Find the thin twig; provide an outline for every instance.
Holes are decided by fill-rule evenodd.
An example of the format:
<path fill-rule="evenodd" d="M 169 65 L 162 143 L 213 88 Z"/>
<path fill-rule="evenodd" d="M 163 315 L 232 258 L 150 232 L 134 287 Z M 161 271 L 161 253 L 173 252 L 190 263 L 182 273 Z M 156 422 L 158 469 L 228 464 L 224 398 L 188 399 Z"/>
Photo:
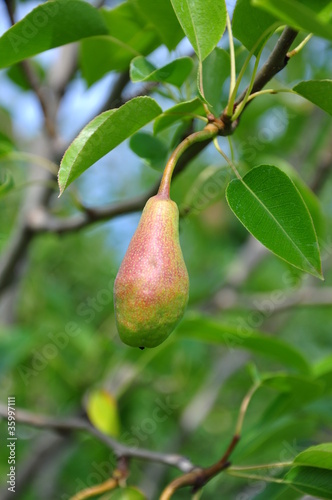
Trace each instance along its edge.
<path fill-rule="evenodd" d="M 25 60 L 19 63 L 32 90 L 34 91 L 39 102 L 44 116 L 45 128 L 50 137 L 54 138 L 56 134 L 55 129 L 55 125 L 54 120 L 50 117 L 48 102 L 44 94 L 41 89 L 38 77 L 35 72 L 33 68 L 28 60 Z M 13 2 L 10 0 L 5 1 L 9 18 L 12 25 L 16 24 L 15 23 L 14 10 Z"/>
<path fill-rule="evenodd" d="M 225 452 L 219 461 L 207 468 L 196 468 L 174 480 L 165 488 L 159 500 L 170 500 L 174 493 L 179 489 L 188 486 L 193 486 L 193 493 L 199 490 L 214 477 L 231 465 L 229 460 L 240 439 L 244 418 L 251 400 L 257 389 L 259 388 L 260 384 L 258 383 L 253 385 L 245 396 L 241 405 L 238 418 L 235 429 L 235 433 Z"/>
<path fill-rule="evenodd" d="M 101 494 L 110 491 L 114 489 L 118 486 L 118 482 L 113 478 L 111 478 L 98 485 L 84 489 L 79 492 L 70 498 L 70 500 L 84 500 Z"/>
<path fill-rule="evenodd" d="M 288 27 L 286 27 L 277 42 L 269 57 L 257 74 L 252 89 L 251 94 L 255 93 L 263 89 L 264 86 L 279 72 L 287 65 L 289 58 L 287 57 L 287 53 L 296 37 L 298 32 Z M 247 90 L 246 88 L 236 101 L 235 105 L 239 105 L 240 103 L 245 97 Z"/>

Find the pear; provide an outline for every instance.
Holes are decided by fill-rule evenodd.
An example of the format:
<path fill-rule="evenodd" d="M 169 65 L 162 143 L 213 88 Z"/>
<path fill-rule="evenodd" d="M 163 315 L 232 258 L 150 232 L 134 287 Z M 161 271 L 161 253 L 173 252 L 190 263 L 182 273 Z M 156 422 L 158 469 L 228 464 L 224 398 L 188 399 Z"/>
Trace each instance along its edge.
<path fill-rule="evenodd" d="M 116 321 L 119 334 L 124 343 L 133 347 L 155 347 L 161 344 L 172 332 L 183 316 L 188 302 L 189 286 L 189 280 L 179 241 L 179 213 L 177 205 L 168 196 L 158 193 L 147 201 L 137 229 L 131 241 L 116 278 L 114 286 L 114 298 Z"/>

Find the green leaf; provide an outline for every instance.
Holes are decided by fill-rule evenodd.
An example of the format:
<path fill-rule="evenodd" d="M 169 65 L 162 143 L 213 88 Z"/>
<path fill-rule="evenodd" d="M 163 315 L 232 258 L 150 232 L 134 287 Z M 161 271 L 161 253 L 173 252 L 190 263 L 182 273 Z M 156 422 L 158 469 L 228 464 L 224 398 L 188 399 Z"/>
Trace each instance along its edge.
<path fill-rule="evenodd" d="M 32 372 L 28 362 L 25 364 L 23 363 L 29 359 L 29 356 L 35 346 L 35 340 L 32 331 L 16 326 L 7 327 L 3 326 L 0 329 L 0 349 L 2 354 L 0 360 L 0 375 L 2 380 L 4 380 L 4 376 L 15 370 L 20 376 L 19 383 L 26 385 L 27 380 L 24 376 L 27 368 Z"/>
<path fill-rule="evenodd" d="M 322 37 L 332 40 L 332 6 L 330 0 L 306 0 L 305 2 L 298 0 L 252 0 L 253 4 L 258 6 L 268 11 L 280 19 L 284 23 L 296 29 L 310 32 Z"/>
<path fill-rule="evenodd" d="M 309 81 L 305 81 L 301 82 L 294 87 L 293 90 L 300 95 L 313 103 L 331 115 L 332 115 L 332 80 L 313 80 Z"/>
<path fill-rule="evenodd" d="M 322 278 L 321 263 L 317 238 L 310 214 L 301 196 L 293 183 L 286 174 L 279 169 L 271 165 L 262 165 L 253 169 L 241 179 L 235 179 L 227 186 L 226 195 L 230 208 L 252 235 L 275 254 L 296 267 L 317 277 Z"/>
<path fill-rule="evenodd" d="M 198 115 L 203 116 L 205 115 L 205 111 L 202 103 L 199 98 L 195 98 L 192 100 L 180 103 L 172 107 L 167 110 L 155 120 L 154 127 L 154 133 L 156 134 L 169 127 L 175 123 L 180 120 L 191 119 Z"/>
<path fill-rule="evenodd" d="M 107 26 L 108 30 L 107 36 L 99 36 L 83 40 L 80 49 L 80 57 L 83 76 L 90 86 L 97 81 L 107 73 L 112 70 L 123 71 L 128 68 L 131 60 L 139 55 L 147 55 L 160 45 L 160 38 L 153 26 L 142 16 L 135 5 L 126 2 L 111 10 L 101 9 L 101 13 Z"/>
<path fill-rule="evenodd" d="M 157 31 L 161 39 L 165 44 L 169 50 L 173 50 L 184 37 L 183 31 L 173 10 L 170 0 L 158 0 L 157 2 L 154 0 L 131 0 L 137 7 L 141 13 Z"/>
<path fill-rule="evenodd" d="M 163 141 L 147 132 L 139 132 L 132 136 L 129 143 L 130 147 L 135 154 L 142 158 L 153 168 L 159 171 L 163 171 L 165 167 L 167 155 L 168 155 L 168 149 L 166 145 Z"/>
<path fill-rule="evenodd" d="M 224 0 L 171 0 L 174 10 L 181 25 L 186 35 L 194 49 L 199 59 L 203 61 L 216 46 L 224 32 L 226 25 L 226 6 Z"/>
<path fill-rule="evenodd" d="M 117 405 L 116 401 L 111 394 L 104 390 L 95 390 L 88 395 L 86 406 L 86 411 L 90 421 L 97 429 L 106 434 L 116 437 L 119 435 L 120 427 Z"/>
<path fill-rule="evenodd" d="M 101 15 L 98 10 L 84 1 L 80 0 L 54 0 L 43 3 L 34 9 L 25 17 L 9 29 L 0 39 L 0 68 L 3 68 L 47 50 L 86 38 L 91 36 L 107 34 L 107 27 Z"/>
<path fill-rule="evenodd" d="M 187 192 L 183 202 L 180 207 L 180 212 L 185 215 L 191 214 L 196 215 L 222 198 L 224 194 L 225 187 L 229 179 L 229 168 L 222 168 L 214 166 L 209 166 L 202 171 L 196 178 L 194 182 Z"/>
<path fill-rule="evenodd" d="M 130 77 L 133 82 L 149 81 L 167 83 L 172 84 L 180 88 L 193 69 L 193 60 L 188 57 L 184 57 L 177 59 L 166 65 L 158 69 L 142 56 L 139 56 L 132 60 L 130 67 Z"/>
<path fill-rule="evenodd" d="M 325 392 L 329 394 L 332 390 L 332 356 L 330 355 L 322 360 L 314 367 L 314 371 L 316 376 L 316 380 L 319 382 L 323 383 L 325 388 Z"/>
<path fill-rule="evenodd" d="M 297 466 L 293 468 L 285 475 L 285 482 L 291 485 L 298 490 L 304 493 L 315 496 L 321 499 L 332 499 L 332 472 L 329 470 L 312 467 Z"/>
<path fill-rule="evenodd" d="M 156 102 L 151 97 L 138 97 L 129 101 L 118 109 L 113 109 L 105 112 L 99 115 L 90 122 L 80 133 L 66 151 L 60 165 L 58 179 L 60 190 L 60 194 L 77 178 L 86 170 L 97 161 L 117 146 L 151 121 L 163 111 Z"/>
<path fill-rule="evenodd" d="M 288 175 L 295 185 L 303 199 L 309 211 L 312 218 L 316 233 L 319 239 L 324 238 L 325 234 L 325 224 L 324 217 L 321 206 L 320 201 L 317 196 L 313 193 L 300 176 L 298 172 L 289 164 L 287 162 L 275 157 L 269 157 L 269 161 L 273 162 L 276 161 L 280 169 L 287 175 Z"/>
<path fill-rule="evenodd" d="M 275 17 L 252 5 L 251 0 L 237 0 L 233 15 L 232 24 L 233 34 L 250 52 L 256 43 L 266 30 L 268 30 L 277 20 Z M 257 47 L 256 52 L 257 53 L 261 47 Z M 264 43 L 263 39 L 261 43 Z"/>
<path fill-rule="evenodd" d="M 12 66 L 7 70 L 7 75 L 10 79 L 13 82 L 25 91 L 31 90 L 31 86 L 24 71 L 24 70 L 20 64 L 16 64 Z M 43 81 L 45 77 L 45 71 L 43 67 L 35 60 L 31 60 L 30 63 L 39 79 L 39 81 Z"/>
<path fill-rule="evenodd" d="M 316 467 L 325 469 L 332 470 L 332 443 L 325 443 L 315 446 L 313 446 L 300 453 L 294 460 L 294 464 Z"/>
<path fill-rule="evenodd" d="M 238 327 L 231 325 L 226 325 L 212 320 L 207 317 L 194 314 L 186 317 L 180 324 L 177 329 L 177 334 L 181 337 L 189 338 L 205 342 L 225 345 L 231 349 L 239 349 L 250 350 L 291 366 L 302 372 L 310 372 L 310 368 L 306 359 L 293 347 L 281 340 L 264 335 L 249 328 L 244 321 L 240 323 Z"/>
<path fill-rule="evenodd" d="M 266 485 L 266 487 L 257 495 L 255 495 L 254 500 L 295 500 L 301 498 L 302 494 L 294 490 L 286 484 L 281 484 L 271 483 Z"/>
<path fill-rule="evenodd" d="M 7 172 L 5 172 L 4 175 L 0 175 L 0 198 L 4 196 L 10 191 L 14 188 L 14 180 L 11 174 Z"/>
<path fill-rule="evenodd" d="M 0 140 L 6 142 L 13 144 L 15 142 L 14 138 L 11 113 L 10 114 L 6 108 L 0 106 Z"/>
<path fill-rule="evenodd" d="M 287 413 L 297 411 L 311 402 L 319 398 L 323 393 L 324 385 L 320 382 L 307 377 L 302 377 L 284 374 L 280 374 L 266 377 L 263 382 L 264 385 L 277 390 L 282 393 L 276 397 L 263 413 L 261 419 L 262 422 L 266 422 L 269 420 L 274 420 Z"/>
<path fill-rule="evenodd" d="M 224 50 L 216 47 L 203 62 L 202 77 L 204 96 L 210 110 L 215 116 L 219 116 L 227 104 L 227 97 L 224 96 L 223 91 L 223 87 L 226 80 L 230 74 L 230 58 L 228 53 Z"/>

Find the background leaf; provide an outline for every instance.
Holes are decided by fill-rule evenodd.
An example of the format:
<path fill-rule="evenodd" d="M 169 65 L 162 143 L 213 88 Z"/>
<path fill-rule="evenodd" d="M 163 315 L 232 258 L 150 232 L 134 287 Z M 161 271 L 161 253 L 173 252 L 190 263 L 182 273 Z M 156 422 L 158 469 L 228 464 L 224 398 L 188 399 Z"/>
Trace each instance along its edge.
<path fill-rule="evenodd" d="M 193 69 L 193 60 L 188 57 L 184 57 L 177 59 L 166 65 L 158 69 L 143 57 L 139 56 L 132 60 L 130 67 L 130 77 L 133 82 L 149 81 L 170 83 L 180 88 Z"/>
<path fill-rule="evenodd" d="M 246 349 L 277 360 L 282 363 L 292 366 L 302 372 L 307 372 L 309 368 L 306 360 L 296 349 L 279 339 L 266 336 L 253 330 L 246 326 L 239 328 L 232 325 L 226 325 L 202 316 L 194 315 L 191 317 L 187 317 L 177 328 L 177 333 L 180 337 L 184 337 L 210 343 L 215 343 L 224 345 L 231 349 Z"/>
<path fill-rule="evenodd" d="M 107 34 L 107 27 L 101 15 L 96 8 L 81 0 L 56 0 L 41 4 L 34 9 L 25 17 L 9 29 L 0 39 L 0 69 L 42 52 L 63 45 L 91 36 Z"/>
<path fill-rule="evenodd" d="M 267 29 L 273 25 L 277 20 L 277 18 L 266 12 L 254 6 L 250 0 L 237 0 L 233 15 L 232 24 L 233 35 L 250 51 L 254 46 L 255 44 Z M 256 50 L 256 55 L 260 48 L 259 45 Z"/>
<path fill-rule="evenodd" d="M 195 98 L 192 100 L 183 102 L 175 105 L 164 112 L 159 116 L 157 118 L 154 123 L 154 133 L 158 133 L 177 122 L 181 120 L 188 120 L 192 119 L 196 114 L 201 116 L 205 115 L 205 111 L 202 103 L 199 98 Z"/>
<path fill-rule="evenodd" d="M 215 116 L 219 116 L 227 104 L 227 97 L 223 91 L 224 84 L 230 74 L 230 58 L 228 53 L 224 50 L 218 47 L 216 47 L 203 62 L 202 75 L 204 96 L 210 110 Z"/>
<path fill-rule="evenodd" d="M 313 33 L 317 35 L 332 40 L 332 6 L 330 0 L 307 0 L 303 2 L 296 0 L 253 0 L 253 4 L 267 10 L 278 18 L 283 22 L 291 27 Z"/>
<path fill-rule="evenodd" d="M 328 113 L 332 116 L 332 80 L 312 80 L 310 81 L 305 81 L 301 82 L 294 87 L 293 88 L 294 91 L 308 100 L 315 104 Z"/>
<path fill-rule="evenodd" d="M 138 8 L 141 13 L 156 29 L 163 43 L 166 45 L 169 50 L 173 50 L 183 38 L 184 34 L 172 7 L 170 0 L 158 0 L 158 2 L 149 0 L 133 0 L 133 2 Z"/>
<path fill-rule="evenodd" d="M 7 171 L 2 175 L 0 175 L 0 198 L 4 196 L 13 189 L 15 184 L 12 175 L 8 172 Z"/>
<path fill-rule="evenodd" d="M 111 394 L 104 390 L 93 390 L 88 396 L 86 404 L 86 412 L 92 424 L 103 433 L 116 437 L 119 435 L 120 429 L 120 425 L 117 405 L 116 401 Z"/>
<path fill-rule="evenodd" d="M 149 133 L 145 132 L 139 132 L 132 136 L 129 143 L 131 148 L 133 152 L 141 158 L 145 159 L 148 164 L 153 168 L 159 171 L 163 171 L 165 167 L 166 163 L 166 159 L 168 154 L 168 149 L 166 145 L 163 141 Z"/>
<path fill-rule="evenodd" d="M 322 499 L 332 499 L 332 471 L 319 468 L 298 466 L 291 469 L 285 476 L 285 481 L 304 493 L 315 496 Z"/>
<path fill-rule="evenodd" d="M 226 192 L 227 201 L 235 214 L 246 228 L 264 245 L 274 253 L 296 267 L 317 277 L 321 277 L 321 265 L 316 233 L 309 212 L 293 182 L 279 169 L 270 165 L 263 165 L 253 169 L 241 179 L 235 179 L 228 186 Z"/>
<path fill-rule="evenodd" d="M 199 59 L 203 61 L 216 46 L 220 39 L 226 27 L 226 8 L 224 0 L 171 0 L 174 10 L 181 25 L 186 35 L 194 49 Z"/>
<path fill-rule="evenodd" d="M 81 175 L 84 171 L 118 145 L 152 120 L 161 113 L 161 109 L 157 103 L 151 97 L 138 97 L 129 101 L 118 109 L 113 109 L 100 114 L 87 125 L 69 147 L 65 153 L 61 163 L 58 178 L 60 190 L 60 195 L 72 181 Z"/>
<path fill-rule="evenodd" d="M 141 14 L 137 6 L 132 3 L 126 2 L 110 10 L 101 8 L 100 12 L 107 26 L 107 35 L 94 37 L 82 40 L 80 47 L 80 59 L 83 75 L 88 84 L 91 85 L 111 70 L 121 71 L 125 71 L 129 66 L 131 60 L 139 55 L 147 55 L 155 49 L 161 44 L 161 39 L 153 25 Z"/>

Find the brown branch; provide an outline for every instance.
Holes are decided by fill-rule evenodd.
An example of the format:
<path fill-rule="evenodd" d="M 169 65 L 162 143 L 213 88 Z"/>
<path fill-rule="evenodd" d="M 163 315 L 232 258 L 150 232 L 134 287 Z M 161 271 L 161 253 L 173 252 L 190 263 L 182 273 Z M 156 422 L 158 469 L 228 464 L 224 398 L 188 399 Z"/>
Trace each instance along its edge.
<path fill-rule="evenodd" d="M 38 77 L 35 72 L 33 67 L 27 59 L 19 63 L 31 88 L 34 92 L 40 104 L 44 117 L 45 126 L 46 130 L 50 137 L 54 138 L 56 134 L 55 129 L 55 124 L 50 112 L 47 99 L 42 90 L 40 84 Z M 12 25 L 15 25 L 14 5 L 12 0 L 6 0 L 5 2 L 9 18 Z"/>
<path fill-rule="evenodd" d="M 110 448 L 118 459 L 123 458 L 133 458 L 160 463 L 177 468 L 183 472 L 187 472 L 195 468 L 189 459 L 183 456 L 175 454 L 165 454 L 151 451 L 146 449 L 129 447 L 121 443 L 109 436 L 103 433 L 90 424 L 89 421 L 79 417 L 59 418 L 50 417 L 38 414 L 17 408 L 15 413 L 16 415 L 16 421 L 25 424 L 40 428 L 47 428 L 52 430 L 61 434 L 70 434 L 75 431 L 81 431 L 89 433 Z M 0 403 L 0 416 L 7 418 L 7 406 Z"/>
<path fill-rule="evenodd" d="M 287 65 L 289 58 L 287 54 L 298 33 L 298 32 L 288 27 L 286 27 L 277 42 L 269 57 L 257 74 L 251 91 L 251 94 L 255 93 L 263 89 L 264 86 L 279 72 Z M 246 88 L 236 101 L 235 105 L 239 105 L 246 95 L 247 90 Z"/>
<path fill-rule="evenodd" d="M 152 195 L 156 193 L 157 189 L 155 188 L 146 194 L 131 201 L 114 204 L 103 208 L 89 209 L 84 213 L 70 218 L 64 219 L 55 218 L 46 214 L 43 221 L 41 217 L 38 224 L 31 223 L 31 230 L 38 232 L 47 232 L 64 233 L 78 230 L 98 221 L 108 220 L 119 215 L 125 214 L 142 210 L 148 198 Z M 277 73 L 284 68 L 287 63 L 287 53 L 297 34 L 298 33 L 290 28 L 285 28 L 270 56 L 257 75 L 253 86 L 252 93 L 262 89 L 269 80 Z M 211 141 L 208 140 L 203 143 L 195 144 L 180 160 L 174 175 L 180 171 L 208 145 Z M 232 123 L 223 116 L 223 120 L 219 123 L 220 129 L 220 135 L 228 135 L 233 134 L 237 127 L 238 121 Z M 245 95 L 245 90 L 236 103 L 239 104 Z M 119 79 L 126 79 L 126 74 L 123 74 Z M 114 98 L 111 96 L 111 103 L 114 103 Z"/>
<path fill-rule="evenodd" d="M 244 420 L 248 407 L 253 396 L 260 386 L 260 383 L 255 383 L 250 389 L 244 398 L 241 405 L 235 429 L 235 433 L 221 459 L 209 467 L 205 468 L 196 468 L 174 480 L 165 488 L 159 500 L 169 500 L 178 489 L 188 486 L 192 486 L 193 490 L 193 493 L 198 491 L 213 478 L 231 465 L 229 460 L 240 439 Z"/>
<path fill-rule="evenodd" d="M 310 183 L 311 188 L 315 193 L 319 193 L 325 184 L 331 173 L 332 167 L 332 147 L 330 150 L 326 152 L 322 160 L 319 164 L 316 170 L 313 178 Z"/>
<path fill-rule="evenodd" d="M 47 210 L 53 191 L 48 186 L 40 189 L 38 196 L 34 196 L 27 207 L 22 210 L 22 216 L 7 247 L 4 252 L 0 262 L 0 295 L 5 291 L 8 286 L 15 282 L 19 274 L 20 268 L 20 264 L 25 258 L 30 242 L 39 231 L 39 226 L 41 221 L 50 220 L 52 221 L 52 217 Z M 105 220 L 110 209 L 112 217 L 112 211 L 114 207 L 107 207 L 104 214 L 100 213 L 102 209 L 94 215 L 92 210 L 87 209 L 86 212 L 73 221 L 72 219 L 68 219 L 68 230 L 66 226 L 63 232 L 79 229 L 81 224 L 86 225 L 94 220 L 94 217 L 101 217 L 101 220 Z M 121 97 L 123 91 L 128 81 L 120 75 L 119 79 L 112 92 L 109 101 L 115 104 Z M 62 155 L 62 151 L 59 155 L 59 138 L 56 136 L 52 137 L 48 137 L 47 145 L 51 159 L 57 161 L 57 157 Z M 136 210 L 134 205 L 138 203 L 138 200 L 133 200 L 129 203 L 128 212 L 125 211 L 126 202 L 120 205 L 120 209 L 124 210 L 125 214 Z M 60 221 L 50 222 L 54 227 L 55 232 L 59 232 L 57 223 Z M 67 226 L 67 222 L 61 219 L 61 224 Z M 70 72 L 67 72 L 67 77 L 70 78 Z M 51 175 L 47 172 L 48 180 Z M 11 4 L 10 0 L 6 4 Z M 114 216 L 118 214 L 116 210 Z M 60 99 L 61 95 L 56 97 Z"/>

